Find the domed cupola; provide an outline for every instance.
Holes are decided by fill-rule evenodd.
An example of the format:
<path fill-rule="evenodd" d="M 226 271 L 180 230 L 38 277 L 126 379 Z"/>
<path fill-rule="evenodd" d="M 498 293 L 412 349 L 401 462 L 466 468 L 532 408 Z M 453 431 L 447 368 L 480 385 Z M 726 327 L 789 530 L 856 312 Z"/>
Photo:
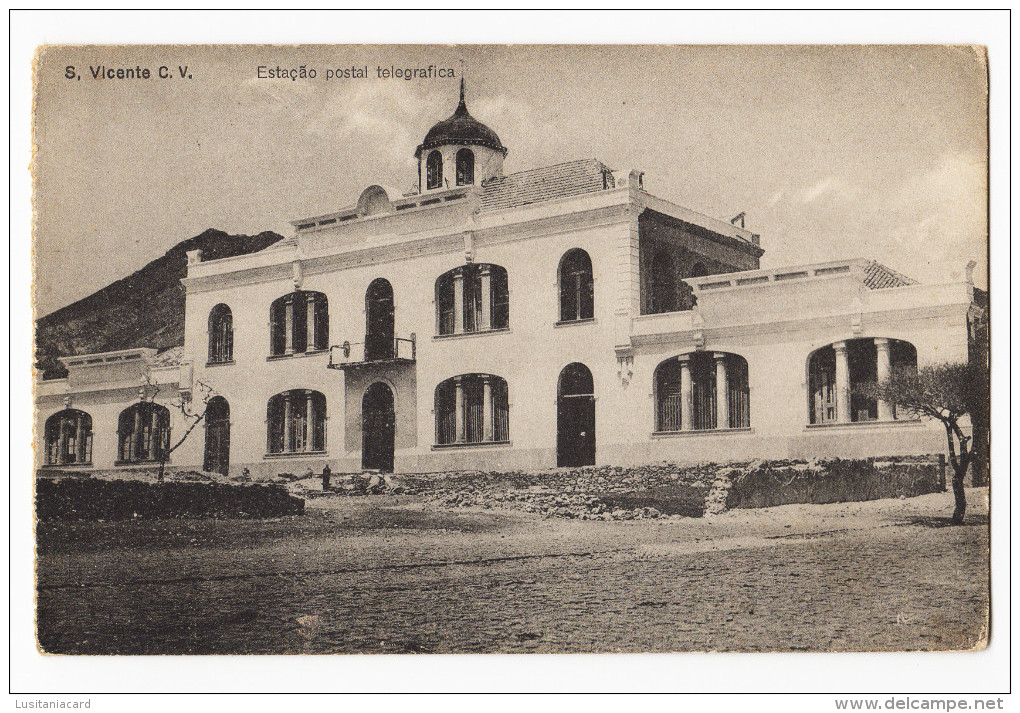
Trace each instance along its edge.
<path fill-rule="evenodd" d="M 435 124 L 428 132 L 424 140 L 415 153 L 419 166 L 419 181 L 420 191 L 446 190 L 460 186 L 480 184 L 484 180 L 502 174 L 502 163 L 507 151 L 494 131 L 470 115 L 466 106 L 464 79 L 460 86 L 460 101 L 454 115 Z"/>

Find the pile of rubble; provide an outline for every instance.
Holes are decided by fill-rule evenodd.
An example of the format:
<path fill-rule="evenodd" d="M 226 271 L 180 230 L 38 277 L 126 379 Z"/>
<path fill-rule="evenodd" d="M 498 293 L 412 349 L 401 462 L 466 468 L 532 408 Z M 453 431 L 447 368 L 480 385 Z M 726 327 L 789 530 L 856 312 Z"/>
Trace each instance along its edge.
<path fill-rule="evenodd" d="M 518 509 L 547 516 L 591 520 L 656 519 L 662 517 L 700 517 L 705 513 L 707 500 L 720 480 L 729 481 L 735 470 L 745 468 L 748 464 L 726 464 L 680 465 L 663 462 L 655 464 L 628 468 L 613 466 L 501 473 L 473 472 L 397 476 L 392 478 L 405 493 L 420 495 L 425 499 L 445 506 Z"/>
<path fill-rule="evenodd" d="M 475 471 L 390 475 L 367 473 L 333 475 L 328 492 L 322 489 L 321 476 L 308 473 L 300 477 L 283 472 L 271 481 L 285 483 L 292 493 L 309 499 L 329 495 L 359 496 L 375 494 L 409 494 L 443 507 L 508 508 L 554 517 L 590 520 L 655 519 L 665 517 L 699 517 L 720 514 L 730 509 L 800 503 L 868 500 L 880 497 L 910 496 L 936 491 L 938 458 L 926 457 L 858 460 L 788 460 L 685 464 L 665 462 L 631 467 L 609 466 L 505 472 Z"/>

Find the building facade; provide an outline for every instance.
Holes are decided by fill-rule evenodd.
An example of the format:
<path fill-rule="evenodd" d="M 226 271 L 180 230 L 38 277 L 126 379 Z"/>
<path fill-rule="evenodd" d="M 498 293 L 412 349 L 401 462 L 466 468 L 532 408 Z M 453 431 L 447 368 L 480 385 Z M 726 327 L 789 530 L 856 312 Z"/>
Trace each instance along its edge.
<path fill-rule="evenodd" d="M 640 171 L 613 171 L 593 158 L 504 175 L 505 148 L 496 133 L 469 115 L 462 90 L 457 111 L 431 129 L 417 151 L 419 192 L 407 195 L 373 184 L 347 209 L 294 222 L 294 236 L 254 254 L 206 261 L 198 250 L 189 254 L 184 348 L 162 362 L 145 350 L 67 358 L 68 379 L 40 383 L 38 394 L 39 463 L 62 467 L 113 468 L 151 461 L 161 439 L 171 442 L 188 424 L 167 402 L 205 387 L 216 393 L 206 419 L 169 459 L 172 466 L 264 475 L 308 470 L 417 472 L 765 458 L 852 457 L 938 453 L 946 449 L 941 425 L 919 421 L 859 394 L 856 386 L 923 363 L 967 360 L 969 325 L 976 315 L 972 282 L 921 285 L 875 262 L 857 259 L 762 270 L 760 237 L 733 223 L 702 215 L 650 194 Z M 143 388 L 155 380 L 162 386 L 154 396 Z"/>

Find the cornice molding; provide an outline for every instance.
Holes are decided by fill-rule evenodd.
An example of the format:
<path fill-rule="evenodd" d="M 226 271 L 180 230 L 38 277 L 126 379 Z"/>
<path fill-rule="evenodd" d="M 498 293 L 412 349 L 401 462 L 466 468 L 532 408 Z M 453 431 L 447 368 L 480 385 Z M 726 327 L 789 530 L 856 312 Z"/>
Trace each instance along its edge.
<path fill-rule="evenodd" d="M 752 322 L 707 326 L 693 329 L 631 336 L 634 346 L 649 346 L 687 344 L 697 346 L 700 337 L 705 344 L 722 339 L 752 336 L 777 335 L 799 331 L 823 329 L 846 329 L 846 340 L 858 337 L 853 332 L 853 321 L 858 313 L 849 311 L 842 313 L 765 322 Z M 861 336 L 865 336 L 879 326 L 909 322 L 929 323 L 934 319 L 949 317 L 963 317 L 967 314 L 968 305 L 950 305 L 928 306 L 903 309 L 893 309 L 861 313 L 863 323 Z"/>

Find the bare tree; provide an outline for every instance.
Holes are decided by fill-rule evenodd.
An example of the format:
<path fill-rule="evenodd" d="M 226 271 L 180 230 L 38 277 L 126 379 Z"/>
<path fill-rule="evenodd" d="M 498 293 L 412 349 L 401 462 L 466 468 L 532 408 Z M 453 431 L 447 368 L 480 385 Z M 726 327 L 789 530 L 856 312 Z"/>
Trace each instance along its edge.
<path fill-rule="evenodd" d="M 159 460 L 158 481 L 163 483 L 165 475 L 165 466 L 171 454 L 184 443 L 192 432 L 205 417 L 211 400 L 217 395 L 214 388 L 200 380 L 195 382 L 193 390 L 189 393 L 179 391 L 177 396 L 169 399 L 169 404 L 179 411 L 183 416 L 186 426 L 184 432 L 176 442 L 170 445 L 170 430 L 166 434 L 166 439 L 159 451 Z M 147 371 L 143 379 L 145 383 L 144 393 L 147 400 L 154 403 L 161 389 L 152 379 Z"/>
<path fill-rule="evenodd" d="M 894 405 L 900 410 L 922 417 L 928 417 L 939 420 L 945 427 L 950 463 L 953 469 L 952 483 L 955 505 L 952 524 L 962 524 L 966 509 L 966 499 L 963 485 L 965 475 L 975 455 L 975 450 L 972 446 L 972 436 L 965 433 L 960 420 L 969 415 L 972 424 L 986 415 L 989 393 L 988 372 L 979 359 L 969 363 L 945 363 L 920 367 L 916 370 L 896 370 L 886 382 L 864 385 L 860 390 L 863 395 L 882 400 Z"/>

